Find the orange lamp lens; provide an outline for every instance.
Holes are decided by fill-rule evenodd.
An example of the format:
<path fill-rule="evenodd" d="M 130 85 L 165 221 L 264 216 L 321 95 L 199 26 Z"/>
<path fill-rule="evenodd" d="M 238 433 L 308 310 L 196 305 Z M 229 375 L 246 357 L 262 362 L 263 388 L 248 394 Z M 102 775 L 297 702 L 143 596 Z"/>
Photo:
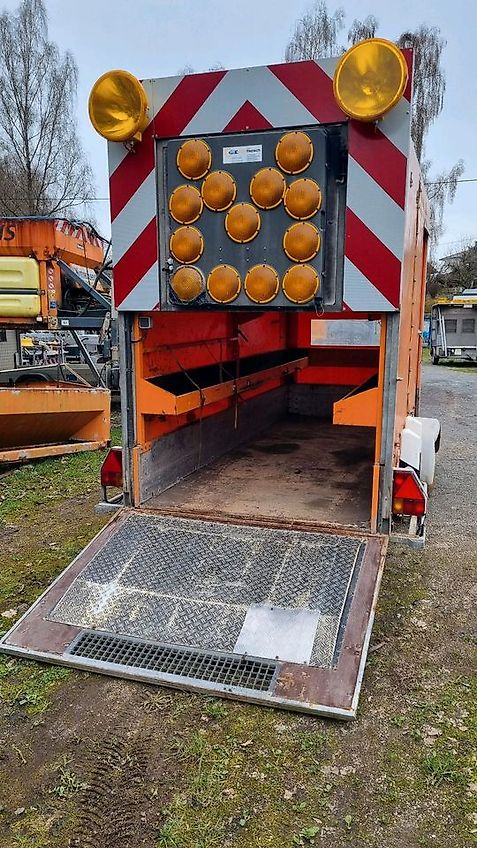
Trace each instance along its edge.
<path fill-rule="evenodd" d="M 178 170 L 186 179 L 200 179 L 206 174 L 210 167 L 212 158 L 210 149 L 206 142 L 200 139 L 190 139 L 183 143 L 179 149 L 176 160 Z"/>
<path fill-rule="evenodd" d="M 397 105 L 403 94 L 408 80 L 408 70 L 405 58 L 401 50 L 393 43 L 385 39 L 374 38 L 362 41 L 354 45 L 341 57 L 336 66 L 333 84 L 334 94 L 340 108 L 351 117 L 363 121 L 375 121 Z"/>
<path fill-rule="evenodd" d="M 275 154 L 277 163 L 283 171 L 289 174 L 296 174 L 305 170 L 313 159 L 313 145 L 311 140 L 307 134 L 301 131 L 294 131 L 284 134 L 277 144 Z"/>
<path fill-rule="evenodd" d="M 292 182 L 285 193 L 284 204 L 289 215 L 295 219 L 302 220 L 310 218 L 320 209 L 321 203 L 321 192 L 317 183 L 313 180 L 309 178 L 302 178 Z"/>
<path fill-rule="evenodd" d="M 276 270 L 271 266 L 264 264 L 253 266 L 246 275 L 244 286 L 247 296 L 253 301 L 257 303 L 267 303 L 274 299 L 278 292 L 279 288 L 279 279 Z"/>
<path fill-rule="evenodd" d="M 400 498 L 394 498 L 393 501 L 393 513 L 398 514 L 402 514 L 404 511 L 404 499 Z"/>
<path fill-rule="evenodd" d="M 190 224 L 196 221 L 200 217 L 203 207 L 203 203 L 200 193 L 197 188 L 187 185 L 180 185 L 172 193 L 169 200 L 169 208 L 171 216 L 179 223 L 184 224 Z"/>
<path fill-rule="evenodd" d="M 91 91 L 88 104 L 89 116 L 92 123 L 97 132 L 105 138 L 114 142 L 122 142 L 134 139 L 140 141 L 142 131 L 146 128 L 148 121 L 148 102 L 145 90 L 139 80 L 127 71 L 121 70 L 111 70 L 102 75 L 95 83 Z"/>
<path fill-rule="evenodd" d="M 202 197 L 206 206 L 213 211 L 223 211 L 231 206 L 236 196 L 236 186 L 235 181 L 229 173 L 224 171 L 214 171 L 207 176 L 202 185 Z"/>
<path fill-rule="evenodd" d="M 320 287 L 320 283 L 318 275 L 314 268 L 309 265 L 295 265 L 288 270 L 285 275 L 283 281 L 283 291 L 286 297 L 292 302 L 300 304 L 306 303 L 313 299 Z"/>
<path fill-rule="evenodd" d="M 226 232 L 233 241 L 240 243 L 245 243 L 250 241 L 258 234 L 261 224 L 260 216 L 256 208 L 251 204 L 242 202 L 237 204 L 230 209 L 225 218 L 225 224 Z"/>
<path fill-rule="evenodd" d="M 283 247 L 286 254 L 291 260 L 298 262 L 305 262 L 314 258 L 318 252 L 320 247 L 320 234 L 317 228 L 312 224 L 308 222 L 301 222 L 292 225 L 286 231 L 283 240 Z"/>
<path fill-rule="evenodd" d="M 183 265 L 197 261 L 202 255 L 204 244 L 202 235 L 198 229 L 192 226 L 182 226 L 172 233 L 170 240 L 170 250 L 174 258 Z"/>
<path fill-rule="evenodd" d="M 205 289 L 205 284 L 203 275 L 197 268 L 189 267 L 181 267 L 177 269 L 172 278 L 171 285 L 173 291 L 178 299 L 184 302 L 190 302 L 196 299 Z"/>
<path fill-rule="evenodd" d="M 255 204 L 263 209 L 270 209 L 279 205 L 283 198 L 286 187 L 286 183 L 284 177 L 276 168 L 269 167 L 259 170 L 253 177 L 250 184 L 250 195 Z"/>
<path fill-rule="evenodd" d="M 222 303 L 229 303 L 237 297 L 241 288 L 241 282 L 240 277 L 236 269 L 229 265 L 224 264 L 213 268 L 208 277 L 207 284 L 207 288 L 210 295 L 215 301 Z"/>

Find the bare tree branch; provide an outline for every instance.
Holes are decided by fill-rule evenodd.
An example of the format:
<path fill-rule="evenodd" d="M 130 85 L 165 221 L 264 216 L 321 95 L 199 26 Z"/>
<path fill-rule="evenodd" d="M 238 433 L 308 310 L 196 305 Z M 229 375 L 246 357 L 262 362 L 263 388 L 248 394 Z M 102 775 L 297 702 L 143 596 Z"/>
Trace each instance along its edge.
<path fill-rule="evenodd" d="M 446 42 L 442 37 L 438 28 L 423 24 L 413 32 L 405 32 L 400 35 L 397 42 L 400 47 L 414 49 L 412 133 L 418 159 L 422 158 L 425 138 L 431 125 L 442 111 L 446 87 L 445 76 L 441 63 L 442 52 Z"/>
<path fill-rule="evenodd" d="M 377 19 L 374 15 L 369 15 L 362 21 L 355 18 L 348 32 L 348 42 L 351 46 L 365 39 L 374 38 L 379 24 Z"/>
<path fill-rule="evenodd" d="M 288 62 L 332 56 L 342 51 L 338 43 L 339 33 L 343 30 L 345 15 L 344 9 L 340 7 L 333 13 L 328 12 L 325 0 L 315 0 L 314 5 L 297 21 L 294 33 L 286 48 L 284 61 Z"/>
<path fill-rule="evenodd" d="M 0 214 L 19 215 L 37 215 L 68 214 L 69 209 L 85 202 L 85 198 L 94 194 L 93 175 L 78 138 L 75 114 L 78 72 L 74 59 L 68 52 L 62 55 L 56 45 L 48 40 L 48 21 L 44 0 L 21 0 L 17 12 L 0 14 Z"/>
<path fill-rule="evenodd" d="M 430 211 L 429 231 L 431 242 L 434 246 L 440 240 L 444 231 L 443 220 L 444 211 L 446 204 L 453 202 L 457 188 L 457 183 L 464 172 L 464 164 L 461 159 L 448 171 L 442 171 L 436 175 L 429 179 L 431 164 L 430 160 L 425 160 L 421 165 L 424 179 L 427 184 L 427 192 L 429 201 Z"/>

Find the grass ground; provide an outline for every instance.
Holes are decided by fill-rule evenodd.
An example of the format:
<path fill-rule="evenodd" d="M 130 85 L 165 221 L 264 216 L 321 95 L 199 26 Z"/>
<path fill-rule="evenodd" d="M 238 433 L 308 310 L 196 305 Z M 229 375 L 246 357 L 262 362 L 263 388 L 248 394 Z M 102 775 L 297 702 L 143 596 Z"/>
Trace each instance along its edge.
<path fill-rule="evenodd" d="M 444 531 L 447 504 L 455 502 L 455 452 L 469 475 L 471 445 L 457 447 L 450 432 L 436 490 L 434 525 L 424 554 L 394 545 L 388 557 L 357 722 L 344 724 L 182 693 L 0 657 L 0 848 L 220 848 L 277 848 L 299 846 L 383 848 L 466 848 L 477 840 L 477 685 L 471 672 L 476 640 L 470 593 L 477 563 L 477 545 L 470 537 L 471 511 L 466 513 L 454 533 Z M 99 495 L 100 452 L 42 461 L 0 479 L 0 532 L 2 543 L 0 582 L 0 623 L 6 630 L 106 521 L 92 511 Z"/>

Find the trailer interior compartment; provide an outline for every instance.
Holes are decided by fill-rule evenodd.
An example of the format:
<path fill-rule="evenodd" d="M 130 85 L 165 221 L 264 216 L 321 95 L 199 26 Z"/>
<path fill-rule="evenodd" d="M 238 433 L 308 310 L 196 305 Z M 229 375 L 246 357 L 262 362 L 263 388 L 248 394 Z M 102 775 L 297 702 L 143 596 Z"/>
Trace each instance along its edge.
<path fill-rule="evenodd" d="M 348 424 L 333 423 L 338 404 L 346 404 L 378 390 L 380 321 L 352 320 L 338 322 L 305 315 L 274 314 L 249 316 L 244 324 L 225 314 L 209 320 L 211 339 L 174 343 L 170 329 L 172 316 L 153 315 L 151 328 L 136 345 L 136 362 L 147 363 L 137 402 L 137 431 L 143 448 L 137 451 L 140 473 L 136 504 L 145 508 L 211 516 L 240 517 L 310 522 L 320 525 L 370 526 L 373 472 L 376 456 L 376 421 L 369 417 L 370 401 Z M 193 334 L 194 316 L 188 316 Z"/>

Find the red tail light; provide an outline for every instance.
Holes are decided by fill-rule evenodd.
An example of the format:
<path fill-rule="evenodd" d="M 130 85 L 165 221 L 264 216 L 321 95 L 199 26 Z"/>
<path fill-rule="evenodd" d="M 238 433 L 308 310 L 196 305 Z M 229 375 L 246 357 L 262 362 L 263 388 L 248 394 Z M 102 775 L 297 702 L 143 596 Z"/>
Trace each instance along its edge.
<path fill-rule="evenodd" d="M 112 447 L 109 451 L 101 467 L 100 478 L 101 484 L 103 487 L 107 487 L 111 486 L 119 488 L 123 488 L 122 467 L 122 449 L 119 447 Z"/>
<path fill-rule="evenodd" d="M 427 501 L 427 496 L 423 487 L 414 470 L 410 469 L 399 469 L 394 471 L 393 486 L 393 514 L 397 515 L 414 516 L 422 517 L 426 513 Z"/>

